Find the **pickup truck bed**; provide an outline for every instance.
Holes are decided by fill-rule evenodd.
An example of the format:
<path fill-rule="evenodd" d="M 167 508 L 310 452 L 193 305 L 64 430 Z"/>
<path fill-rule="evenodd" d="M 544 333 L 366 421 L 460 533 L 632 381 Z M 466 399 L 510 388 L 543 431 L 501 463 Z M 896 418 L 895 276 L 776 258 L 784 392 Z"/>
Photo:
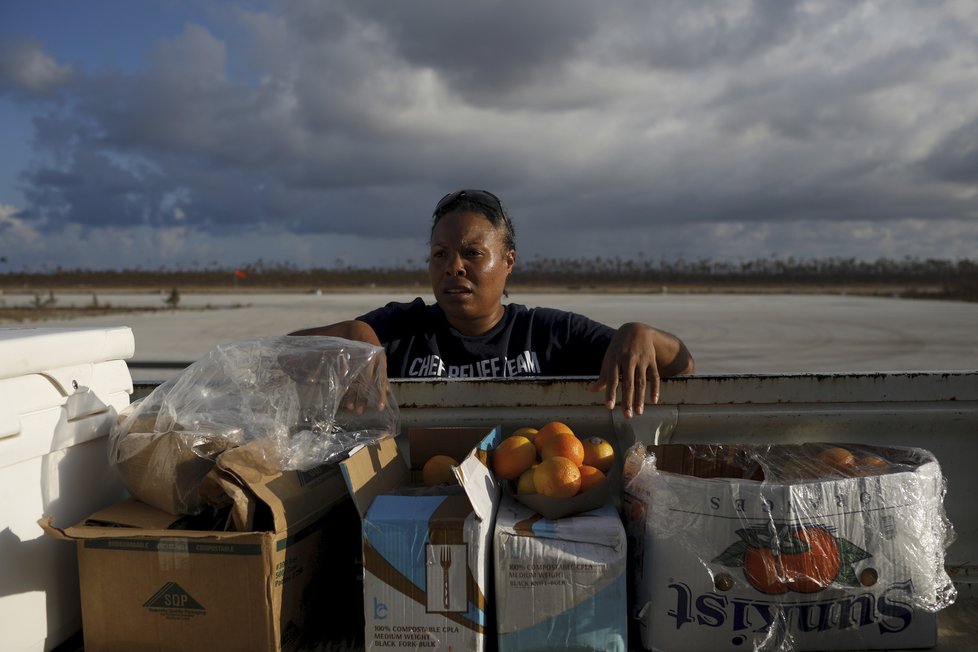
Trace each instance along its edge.
<path fill-rule="evenodd" d="M 795 443 L 811 441 L 922 447 L 933 452 L 949 484 L 944 505 L 957 537 L 946 553 L 946 565 L 958 590 L 957 602 L 939 614 L 939 652 L 978 650 L 978 511 L 973 504 L 978 492 L 978 372 L 921 373 L 812 374 L 695 376 L 664 380 L 659 404 L 647 408 L 644 414 L 627 421 L 618 410 L 608 412 L 597 395 L 587 391 L 588 379 L 391 381 L 404 429 L 415 426 L 473 426 L 502 425 L 505 432 L 555 419 L 572 423 L 591 434 L 615 438 L 621 450 L 633 443 Z M 360 650 L 355 641 L 324 641 L 316 650 Z M 79 637 L 60 647 L 60 652 L 82 649 Z M 137 386 L 134 399 L 152 390 L 152 383 Z M 630 648 L 642 649 L 636 635 Z"/>
<path fill-rule="evenodd" d="M 978 511 L 973 504 L 978 488 L 978 372 L 909 373 L 742 375 L 696 376 L 664 380 L 659 404 L 646 409 L 644 414 L 626 421 L 619 410 L 609 412 L 601 403 L 600 396 L 587 391 L 586 379 L 541 379 L 517 381 L 392 381 L 401 414 L 402 427 L 429 425 L 460 426 L 501 424 L 505 431 L 554 419 L 578 424 L 589 433 L 616 438 L 622 450 L 634 442 L 657 443 L 797 443 L 811 441 L 922 447 L 935 454 L 949 485 L 944 504 L 957 536 L 947 552 L 946 564 L 958 590 L 958 600 L 939 615 L 939 652 L 978 650 Z M 630 647 L 642 649 L 636 636 Z"/>

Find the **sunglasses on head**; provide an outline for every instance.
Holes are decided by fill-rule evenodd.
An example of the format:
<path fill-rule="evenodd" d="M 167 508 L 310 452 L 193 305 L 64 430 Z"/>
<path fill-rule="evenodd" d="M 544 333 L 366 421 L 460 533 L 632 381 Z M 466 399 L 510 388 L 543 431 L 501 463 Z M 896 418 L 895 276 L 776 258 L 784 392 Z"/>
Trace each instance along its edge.
<path fill-rule="evenodd" d="M 501 200 L 495 195 L 489 191 L 476 189 L 462 189 L 447 194 L 438 202 L 434 211 L 434 215 L 438 215 L 443 212 L 446 208 L 461 200 L 467 200 L 497 212 L 502 215 L 506 215 L 505 211 L 502 206 Z"/>

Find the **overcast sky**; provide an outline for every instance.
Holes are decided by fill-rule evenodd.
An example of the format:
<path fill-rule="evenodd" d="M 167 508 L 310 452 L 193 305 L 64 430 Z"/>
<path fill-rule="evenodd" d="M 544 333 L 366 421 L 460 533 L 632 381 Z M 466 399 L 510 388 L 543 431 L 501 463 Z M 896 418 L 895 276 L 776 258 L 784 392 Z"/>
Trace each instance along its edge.
<path fill-rule="evenodd" d="M 5 0 L 0 5 L 0 271 L 69 267 L 239 266 L 259 260 L 308 266 L 423 264 L 433 203 L 458 187 L 485 187 L 501 196 L 516 224 L 518 257 L 745 260 L 766 257 L 977 258 L 978 246 L 978 1 L 663 1 L 405 2 L 385 0 L 290 0 L 286 2 Z"/>

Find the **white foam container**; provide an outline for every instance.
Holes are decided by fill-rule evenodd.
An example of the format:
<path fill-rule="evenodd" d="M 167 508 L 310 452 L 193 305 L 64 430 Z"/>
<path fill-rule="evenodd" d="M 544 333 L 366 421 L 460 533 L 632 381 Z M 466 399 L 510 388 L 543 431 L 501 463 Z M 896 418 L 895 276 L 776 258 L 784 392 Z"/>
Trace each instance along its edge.
<path fill-rule="evenodd" d="M 126 492 L 118 473 L 108 465 L 107 435 L 118 413 L 130 403 L 132 379 L 125 361 L 134 353 L 133 335 L 129 327 L 88 329 L 0 328 L 0 649 L 5 651 L 52 650 L 81 628 L 76 551 L 72 545 L 46 537 L 36 521 L 44 516 L 52 516 L 56 523 L 75 523 L 96 510 L 125 498 Z"/>

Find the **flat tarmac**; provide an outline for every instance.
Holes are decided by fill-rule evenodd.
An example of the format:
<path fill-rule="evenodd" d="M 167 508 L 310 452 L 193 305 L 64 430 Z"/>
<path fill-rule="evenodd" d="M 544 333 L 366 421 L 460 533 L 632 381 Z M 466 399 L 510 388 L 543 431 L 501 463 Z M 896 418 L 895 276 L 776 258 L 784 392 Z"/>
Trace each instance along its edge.
<path fill-rule="evenodd" d="M 530 306 L 548 306 L 577 312 L 616 327 L 627 321 L 642 321 L 674 333 L 684 340 L 696 359 L 698 374 L 978 370 L 978 303 L 842 295 L 702 294 L 521 293 L 508 300 Z M 389 301 L 410 301 L 419 293 L 366 293 L 182 294 L 180 309 L 41 322 L 0 322 L 3 326 L 131 326 L 137 348 L 132 361 L 194 361 L 218 344 L 261 336 L 282 335 L 294 330 L 352 318 Z M 162 306 L 164 297 L 154 294 L 112 294 L 99 298 L 116 306 Z M 135 380 L 162 380 L 171 375 L 160 369 L 133 369 Z M 91 302 L 90 295 L 56 295 L 58 306 Z M 27 301 L 9 294 L 2 299 L 7 306 Z M 427 292 L 421 294 L 429 303 L 433 297 Z"/>

